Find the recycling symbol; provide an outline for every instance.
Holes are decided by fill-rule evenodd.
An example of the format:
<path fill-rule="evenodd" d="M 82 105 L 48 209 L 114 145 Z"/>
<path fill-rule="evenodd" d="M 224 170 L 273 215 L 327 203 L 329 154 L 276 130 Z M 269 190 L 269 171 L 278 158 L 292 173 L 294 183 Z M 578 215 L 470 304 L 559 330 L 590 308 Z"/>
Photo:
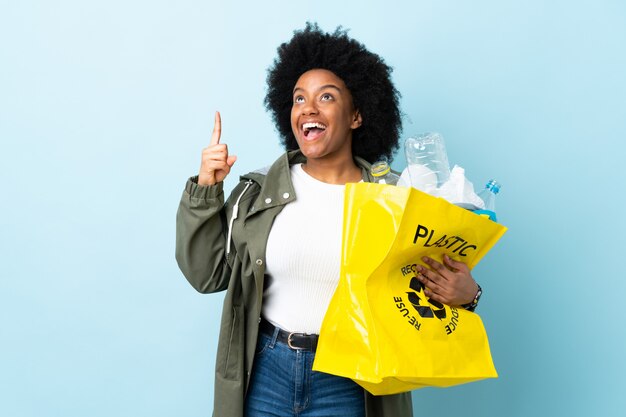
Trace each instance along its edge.
<path fill-rule="evenodd" d="M 425 286 L 415 277 L 413 277 L 410 282 L 410 288 L 415 292 L 407 292 L 409 302 L 411 303 L 418 313 L 421 318 L 431 318 L 436 317 L 440 320 L 446 318 L 446 311 L 444 305 L 434 300 L 427 299 L 423 291 Z"/>

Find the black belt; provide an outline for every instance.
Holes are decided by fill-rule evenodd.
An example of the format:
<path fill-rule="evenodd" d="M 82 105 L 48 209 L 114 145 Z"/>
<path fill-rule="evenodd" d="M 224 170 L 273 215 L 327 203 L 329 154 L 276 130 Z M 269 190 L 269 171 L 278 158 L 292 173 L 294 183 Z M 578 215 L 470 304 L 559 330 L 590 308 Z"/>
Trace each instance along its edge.
<path fill-rule="evenodd" d="M 277 341 L 287 344 L 291 349 L 298 350 L 303 350 L 315 352 L 318 342 L 319 335 L 315 334 L 294 333 L 279 329 L 278 332 Z M 268 336 L 273 337 L 276 327 L 268 321 L 262 318 L 259 327 L 260 332 Z"/>

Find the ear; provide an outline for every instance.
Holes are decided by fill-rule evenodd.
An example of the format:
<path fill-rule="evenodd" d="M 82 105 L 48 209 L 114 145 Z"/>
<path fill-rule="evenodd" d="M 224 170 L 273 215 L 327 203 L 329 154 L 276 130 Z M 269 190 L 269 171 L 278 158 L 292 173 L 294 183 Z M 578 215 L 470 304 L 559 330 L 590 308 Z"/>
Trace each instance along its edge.
<path fill-rule="evenodd" d="M 361 126 L 362 122 L 362 118 L 360 112 L 357 110 L 355 110 L 355 111 L 351 125 L 351 129 L 355 129 Z"/>

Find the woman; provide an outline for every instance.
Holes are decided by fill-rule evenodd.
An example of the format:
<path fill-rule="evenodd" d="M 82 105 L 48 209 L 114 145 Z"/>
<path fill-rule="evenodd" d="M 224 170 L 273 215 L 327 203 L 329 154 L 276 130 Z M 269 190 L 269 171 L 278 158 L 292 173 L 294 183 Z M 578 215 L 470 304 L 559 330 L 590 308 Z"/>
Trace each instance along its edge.
<path fill-rule="evenodd" d="M 223 309 L 217 358 L 214 416 L 412 416 L 410 394 L 375 397 L 365 392 L 351 380 L 311 370 L 321 322 L 338 281 L 344 185 L 349 182 L 371 181 L 370 163 L 384 156 L 389 158 L 397 147 L 401 124 L 397 92 L 391 81 L 390 69 L 379 56 L 370 52 L 340 29 L 331 34 L 322 32 L 316 25 L 308 24 L 304 30 L 295 32 L 292 39 L 279 47 L 279 54 L 269 71 L 266 107 L 271 112 L 287 152 L 266 170 L 245 174 L 225 203 L 222 185 L 236 159 L 220 141 L 221 119 L 217 112 L 211 143 L 203 152 L 199 175 L 187 181 L 177 216 L 177 260 L 181 269 L 194 288 L 203 293 L 227 290 Z M 426 258 L 430 269 L 422 268 L 419 279 L 431 290 L 425 294 L 434 300 L 453 305 L 472 303 L 479 289 L 465 264 L 447 259 L 445 266 Z"/>

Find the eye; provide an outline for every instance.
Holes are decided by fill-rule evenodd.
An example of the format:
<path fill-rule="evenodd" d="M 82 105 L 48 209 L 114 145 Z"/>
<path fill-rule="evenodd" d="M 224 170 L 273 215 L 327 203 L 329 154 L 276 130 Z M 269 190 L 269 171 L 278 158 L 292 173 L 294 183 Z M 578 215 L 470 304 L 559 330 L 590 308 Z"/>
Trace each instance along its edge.
<path fill-rule="evenodd" d="M 329 93 L 323 93 L 321 97 L 321 101 L 328 101 L 333 99 L 333 96 Z"/>
<path fill-rule="evenodd" d="M 295 96 L 293 100 L 294 103 L 303 103 L 304 101 L 304 97 L 302 96 Z"/>

